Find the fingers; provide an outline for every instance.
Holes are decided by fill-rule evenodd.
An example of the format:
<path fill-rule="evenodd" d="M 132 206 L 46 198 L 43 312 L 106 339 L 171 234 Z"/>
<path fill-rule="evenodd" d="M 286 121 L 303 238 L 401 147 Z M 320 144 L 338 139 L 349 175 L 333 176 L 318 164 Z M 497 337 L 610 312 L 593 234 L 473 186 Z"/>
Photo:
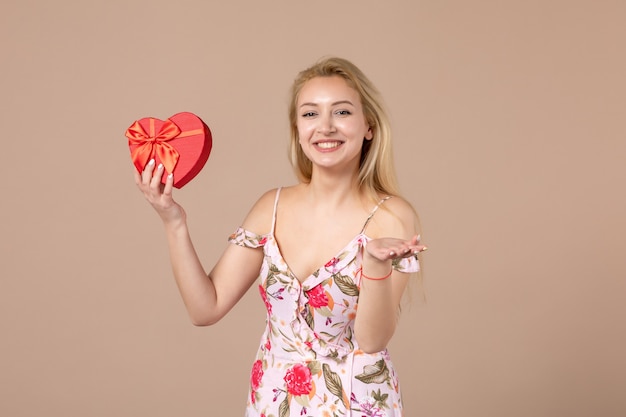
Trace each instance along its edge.
<path fill-rule="evenodd" d="M 387 247 L 388 253 L 390 259 L 408 257 L 416 255 L 428 249 L 425 245 L 422 245 L 420 239 L 420 235 L 416 235 L 408 241 L 397 240 L 395 245 L 390 245 Z"/>
<path fill-rule="evenodd" d="M 160 163 L 157 167 L 155 172 L 150 181 L 150 187 L 154 189 L 156 188 L 160 188 L 161 184 L 161 180 L 163 173 L 164 168 L 162 164 Z M 154 160 L 151 160 L 149 164 L 153 165 L 151 167 L 151 172 L 154 168 Z"/>
<path fill-rule="evenodd" d="M 141 181 L 143 185 L 149 185 L 152 178 L 155 165 L 155 160 L 151 159 L 145 167 L 141 175 Z"/>
<path fill-rule="evenodd" d="M 163 195 L 169 198 L 173 197 L 172 196 L 173 185 L 174 181 L 173 177 L 173 173 L 169 173 L 166 178 L 166 182 L 163 191 Z"/>
<path fill-rule="evenodd" d="M 411 250 L 413 254 L 417 254 L 424 251 L 428 250 L 428 247 L 422 244 L 421 243 L 421 234 L 420 236 L 419 234 L 414 236 L 411 240 Z"/>
<path fill-rule="evenodd" d="M 174 177 L 172 173 L 168 173 L 163 184 L 162 179 L 166 171 L 162 163 L 157 165 L 154 159 L 151 159 L 140 174 L 136 169 L 135 172 L 135 182 L 147 201 L 152 205 L 163 221 L 167 223 L 184 221 L 185 217 L 185 213 L 182 207 L 173 199 Z"/>
<path fill-rule="evenodd" d="M 169 173 L 166 178 L 165 184 L 162 184 L 162 178 L 165 172 L 164 166 L 160 163 L 156 165 L 155 160 L 151 159 L 140 174 L 136 169 L 134 175 L 136 184 L 144 194 L 146 198 L 152 202 L 160 201 L 162 197 L 166 197 L 166 200 L 172 198 L 172 193 L 174 181 L 173 174 Z"/>
<path fill-rule="evenodd" d="M 143 171 L 139 173 L 135 170 L 135 180 L 137 185 L 145 187 L 146 186 L 153 188 L 157 188 L 161 185 L 161 181 L 164 171 L 164 166 L 160 163 L 155 168 L 155 160 L 151 159 L 145 167 Z M 170 173 L 167 178 L 171 180 L 173 186 L 173 175 Z"/>

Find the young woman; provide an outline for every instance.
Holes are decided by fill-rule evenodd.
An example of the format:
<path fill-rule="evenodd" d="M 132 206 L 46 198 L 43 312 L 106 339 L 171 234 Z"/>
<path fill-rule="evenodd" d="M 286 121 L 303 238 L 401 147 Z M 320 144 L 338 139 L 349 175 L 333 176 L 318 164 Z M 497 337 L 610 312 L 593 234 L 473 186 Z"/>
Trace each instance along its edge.
<path fill-rule="evenodd" d="M 231 243 L 211 271 L 206 273 L 195 251 L 188 232 L 185 211 L 172 199 L 173 179 L 170 174 L 164 187 L 160 182 L 164 167 L 150 162 L 142 173 L 136 173 L 136 183 L 162 219 L 166 231 L 175 279 L 192 322 L 197 325 L 210 325 L 220 320 L 256 281 L 267 310 L 266 326 L 252 370 L 246 412 L 247 417 L 328 416 L 402 416 L 402 405 L 397 377 L 386 348 L 395 330 L 401 300 L 411 273 L 419 271 L 417 254 L 427 248 L 420 243 L 416 212 L 399 194 L 392 162 L 389 122 L 376 89 L 357 67 L 345 59 L 327 58 L 300 73 L 293 84 L 289 115 L 291 126 L 291 160 L 299 180 L 298 184 L 268 191 L 258 199 L 241 225 L 229 239 Z"/>

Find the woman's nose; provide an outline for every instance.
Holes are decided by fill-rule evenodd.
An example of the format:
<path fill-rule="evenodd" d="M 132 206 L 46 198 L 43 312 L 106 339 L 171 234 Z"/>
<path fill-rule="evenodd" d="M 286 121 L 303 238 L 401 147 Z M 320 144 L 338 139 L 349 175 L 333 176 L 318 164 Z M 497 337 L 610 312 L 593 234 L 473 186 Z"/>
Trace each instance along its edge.
<path fill-rule="evenodd" d="M 322 116 L 317 120 L 319 120 L 318 131 L 323 134 L 326 134 L 331 133 L 335 131 L 335 128 L 333 118 L 329 115 L 325 115 L 327 116 Z"/>

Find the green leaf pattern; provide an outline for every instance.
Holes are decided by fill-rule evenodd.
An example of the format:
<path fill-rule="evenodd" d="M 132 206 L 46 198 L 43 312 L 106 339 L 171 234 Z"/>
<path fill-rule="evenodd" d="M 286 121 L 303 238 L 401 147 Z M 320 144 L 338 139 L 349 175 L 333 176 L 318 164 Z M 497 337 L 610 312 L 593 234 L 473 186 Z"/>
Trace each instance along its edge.
<path fill-rule="evenodd" d="M 279 248 L 272 235 L 257 235 L 240 227 L 229 239 L 233 243 L 253 250 L 262 248 L 264 255 L 260 276 L 262 295 L 269 305 L 267 323 L 256 358 L 263 362 L 263 372 L 260 381 L 255 381 L 256 391 L 251 389 L 247 408 L 249 416 L 282 417 L 309 417 L 320 416 L 345 417 L 352 415 L 399 417 L 402 413 L 402 404 L 396 374 L 386 351 L 368 355 L 358 349 L 353 328 L 357 310 L 360 278 L 357 272 L 360 265 L 360 252 L 368 237 L 359 235 L 325 265 L 301 282 L 296 279 L 282 257 Z M 418 269 L 417 260 L 408 257 L 408 261 L 394 262 L 394 268 L 402 272 L 413 272 Z M 293 369 L 297 368 L 301 372 L 294 376 Z M 285 379 L 290 370 L 289 381 Z"/>

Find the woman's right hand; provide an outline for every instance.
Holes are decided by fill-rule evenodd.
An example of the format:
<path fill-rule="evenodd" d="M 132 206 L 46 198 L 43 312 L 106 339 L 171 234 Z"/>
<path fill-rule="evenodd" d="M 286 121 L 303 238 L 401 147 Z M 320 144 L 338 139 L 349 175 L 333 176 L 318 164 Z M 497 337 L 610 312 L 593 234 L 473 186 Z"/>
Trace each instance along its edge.
<path fill-rule="evenodd" d="M 151 159 L 146 166 L 141 174 L 134 169 L 135 181 L 144 196 L 157 212 L 165 224 L 167 224 L 186 221 L 186 215 L 183 208 L 174 200 L 172 195 L 173 185 L 173 175 L 169 174 L 164 185 L 161 180 L 164 170 L 162 163 L 155 167 L 155 160 Z"/>

